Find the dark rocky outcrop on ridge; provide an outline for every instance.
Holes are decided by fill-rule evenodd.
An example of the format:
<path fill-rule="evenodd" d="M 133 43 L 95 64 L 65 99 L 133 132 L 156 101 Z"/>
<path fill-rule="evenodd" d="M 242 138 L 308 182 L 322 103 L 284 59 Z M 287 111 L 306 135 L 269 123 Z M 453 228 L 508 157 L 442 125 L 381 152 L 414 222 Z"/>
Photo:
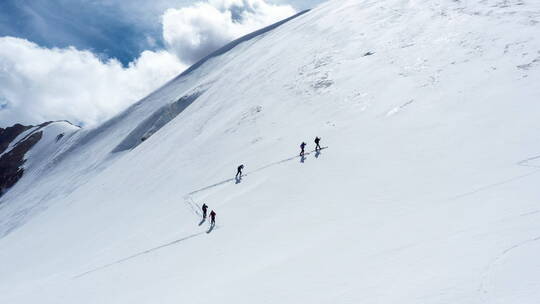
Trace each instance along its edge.
<path fill-rule="evenodd" d="M 18 124 L 5 128 L 0 128 L 0 198 L 10 188 L 22 178 L 24 171 L 25 156 L 42 138 L 46 127 L 54 123 L 65 123 L 80 128 L 72 124 L 68 121 L 63 120 L 61 121 L 50 121 L 34 126 L 33 125 L 27 126 Z M 63 132 L 54 135 L 55 142 L 62 140 L 66 134 Z"/>
<path fill-rule="evenodd" d="M 24 171 L 22 167 L 25 161 L 24 156 L 42 137 L 43 131 L 33 133 L 19 142 L 11 150 L 0 157 L 0 197 L 9 188 L 13 186 L 23 175 Z"/>
<path fill-rule="evenodd" d="M 31 126 L 25 126 L 20 124 L 16 124 L 12 126 L 5 128 L 0 128 L 0 154 L 2 154 L 16 138 L 18 136 L 25 131 L 33 127 Z"/>

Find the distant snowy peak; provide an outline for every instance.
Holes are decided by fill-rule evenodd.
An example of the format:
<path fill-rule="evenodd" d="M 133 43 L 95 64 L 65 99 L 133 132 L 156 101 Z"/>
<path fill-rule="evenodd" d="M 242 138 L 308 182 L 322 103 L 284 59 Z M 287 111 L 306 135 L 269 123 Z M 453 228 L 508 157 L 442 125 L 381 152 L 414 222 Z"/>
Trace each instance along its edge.
<path fill-rule="evenodd" d="M 0 128 L 0 197 L 21 179 L 25 171 L 31 169 L 41 163 L 34 158 L 43 159 L 51 150 L 51 146 L 61 141 L 66 135 L 70 135 L 81 128 L 74 125 L 67 121 L 50 121 L 34 126 L 26 126 L 18 124 L 5 128 Z"/>

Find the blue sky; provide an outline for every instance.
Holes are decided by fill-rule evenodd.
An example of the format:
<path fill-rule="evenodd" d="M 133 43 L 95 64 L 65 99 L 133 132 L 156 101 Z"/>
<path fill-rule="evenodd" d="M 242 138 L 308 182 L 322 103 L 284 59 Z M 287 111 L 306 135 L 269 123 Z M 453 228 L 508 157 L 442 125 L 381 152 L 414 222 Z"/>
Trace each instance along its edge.
<path fill-rule="evenodd" d="M 131 0 L 127 1 L 123 0 L 0 0 L 0 36 L 11 36 L 26 39 L 44 47 L 57 47 L 62 48 L 74 45 L 77 49 L 90 50 L 102 58 L 116 58 L 125 65 L 137 58 L 142 50 L 155 50 L 163 47 L 161 23 L 160 17 L 167 8 L 178 8 L 194 4 L 194 0 Z M 278 4 L 288 4 L 299 10 L 310 8 L 323 0 L 275 0 L 267 2 Z"/>
<path fill-rule="evenodd" d="M 97 125 L 122 111 L 160 86 L 212 51 L 241 36 L 290 16 L 296 12 L 319 4 L 324 0 L 210 0 L 204 1 L 182 0 L 0 0 L 0 128 L 16 123 L 37 124 L 51 120 L 69 120 L 76 124 L 90 127 Z"/>

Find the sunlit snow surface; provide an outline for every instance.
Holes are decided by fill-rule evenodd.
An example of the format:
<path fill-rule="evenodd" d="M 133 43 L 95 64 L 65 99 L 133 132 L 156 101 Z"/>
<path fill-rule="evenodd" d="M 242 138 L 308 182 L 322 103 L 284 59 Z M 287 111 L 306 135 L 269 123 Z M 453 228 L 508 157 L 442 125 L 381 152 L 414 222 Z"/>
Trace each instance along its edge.
<path fill-rule="evenodd" d="M 226 53 L 213 57 L 184 77 L 179 77 L 117 117 L 94 130 L 75 132 L 52 151 L 47 150 L 39 168 L 29 173 L 0 200 L 0 303 L 10 303 L 521 303 L 540 303 L 540 22 L 540 4 L 536 1 L 466 1 L 340 0 L 327 3 L 272 30 L 241 43 Z M 210 234 L 208 221 L 200 224 L 199 206 L 204 202 L 217 212 L 217 226 Z M 311 151 L 316 134 L 327 149 L 298 158 L 300 141 L 307 141 Z M 144 142 L 112 152 L 132 134 L 151 134 Z M 173 103 L 197 92 L 202 94 L 178 114 Z M 176 116 L 145 125 L 162 108 Z M 237 165 L 245 163 L 247 175 L 239 182 L 234 179 Z"/>

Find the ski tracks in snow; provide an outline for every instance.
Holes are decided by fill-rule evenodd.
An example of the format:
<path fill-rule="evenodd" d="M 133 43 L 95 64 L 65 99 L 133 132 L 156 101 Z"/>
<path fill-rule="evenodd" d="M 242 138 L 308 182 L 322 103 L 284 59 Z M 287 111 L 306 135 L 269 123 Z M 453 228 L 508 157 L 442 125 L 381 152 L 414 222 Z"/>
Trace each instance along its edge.
<path fill-rule="evenodd" d="M 163 244 L 131 255 L 126 257 L 104 265 L 95 268 L 79 274 L 72 277 L 73 279 L 77 279 L 93 273 L 113 266 L 134 259 L 143 255 L 149 254 L 162 249 L 178 244 L 182 242 L 202 235 L 207 234 L 220 227 L 221 226 L 215 225 L 209 228 L 172 241 Z M 194 201 L 190 194 L 184 195 L 184 200 L 189 207 L 193 213 L 199 217 L 202 217 L 202 214 L 200 210 L 200 206 Z"/>
<path fill-rule="evenodd" d="M 199 217 L 202 217 L 201 208 L 193 199 L 191 195 L 189 194 L 188 194 L 184 196 L 184 200 L 186 203 L 190 208 L 193 213 Z"/>
<path fill-rule="evenodd" d="M 539 169 L 529 172 L 528 173 L 516 176 L 494 183 L 479 187 L 479 188 L 450 197 L 451 198 L 447 199 L 452 201 L 481 192 L 488 190 L 519 180 L 530 176 L 536 174 L 540 171 L 540 167 Z"/>
<path fill-rule="evenodd" d="M 540 165 L 534 165 L 530 164 L 531 162 L 536 160 L 540 160 L 540 155 L 536 155 L 538 156 L 535 156 L 522 160 L 517 163 L 517 165 L 522 166 L 529 167 L 540 168 Z"/>
<path fill-rule="evenodd" d="M 192 196 L 198 193 L 206 191 L 219 186 L 227 184 L 231 182 L 236 181 L 236 178 L 230 178 L 198 189 L 190 192 L 185 195 L 184 198 L 187 202 L 190 200 L 189 204 L 194 204 Z M 274 166 L 282 164 L 291 161 L 300 157 L 299 155 L 295 155 L 297 156 L 290 157 L 264 165 L 256 169 L 249 171 L 242 175 L 243 178 L 247 176 Z M 313 150 L 305 153 L 306 156 L 317 151 Z M 328 148 L 329 147 L 322 147 L 321 151 Z"/>
<path fill-rule="evenodd" d="M 218 225 L 214 225 L 209 228 L 202 231 L 174 240 L 152 248 L 142 251 L 121 259 L 115 261 L 95 268 L 79 274 L 71 278 L 76 279 L 90 274 L 113 266 L 134 259 L 143 255 L 149 254 L 154 252 L 180 243 L 199 236 L 206 234 L 208 234 L 214 230 L 218 229 L 222 226 Z"/>
<path fill-rule="evenodd" d="M 156 251 L 182 242 L 201 235 L 210 233 L 216 229 L 220 228 L 220 225 L 216 225 L 209 228 L 175 240 L 137 253 L 93 269 L 79 274 L 73 277 L 73 280 L 113 266 L 127 261 Z M 192 191 L 183 196 L 184 201 L 194 215 L 202 219 L 201 207 L 197 204 L 193 198 L 193 195 L 235 181 L 235 178 L 230 178 L 211 185 Z M 262 166 L 262 167 L 249 171 L 242 176 L 246 176 L 261 171 L 270 167 L 285 163 L 285 162 L 292 161 L 300 156 L 294 156 Z M 312 151 L 306 154 L 308 154 L 316 151 Z M 328 147 L 323 147 L 324 149 Z"/>
<path fill-rule="evenodd" d="M 179 243 L 206 233 L 206 230 L 201 232 L 195 233 L 185 237 L 154 247 L 150 249 L 145 250 L 132 255 L 104 265 L 74 276 L 73 279 L 76 279 L 104 269 L 127 261 L 153 252 Z M 218 227 L 214 228 L 217 229 Z"/>
<path fill-rule="evenodd" d="M 536 169 L 521 175 L 514 176 L 504 180 L 486 185 L 470 191 L 459 194 L 449 198 L 448 200 L 456 200 L 468 196 L 494 188 L 525 178 L 540 172 L 540 165 L 534 165 L 529 163 L 535 160 L 540 160 L 540 155 L 530 157 L 517 162 L 516 165 L 520 166 L 536 168 Z"/>
<path fill-rule="evenodd" d="M 495 271 L 495 267 L 498 265 L 502 265 L 504 260 L 511 252 L 537 241 L 540 241 L 540 235 L 514 244 L 510 246 L 505 249 L 492 260 L 485 268 L 482 274 L 481 279 L 479 286 L 477 290 L 481 295 L 482 299 L 484 303 L 494 303 L 487 298 L 489 294 L 488 285 L 490 279 L 493 275 Z"/>
<path fill-rule="evenodd" d="M 244 174 L 239 178 L 238 177 L 226 179 L 222 181 L 197 189 L 188 193 L 183 196 L 184 201 L 190 209 L 198 218 L 202 218 L 201 206 L 195 202 L 193 197 L 194 195 L 214 188 L 234 182 L 237 184 L 239 184 L 242 178 L 255 173 L 259 172 L 268 168 L 288 162 L 303 156 L 296 156 L 290 157 L 264 165 L 251 171 L 249 171 Z M 329 148 L 326 146 L 317 151 L 313 150 L 305 153 L 305 155 L 309 155 L 316 151 L 315 158 L 318 158 L 321 152 L 320 151 Z M 210 233 L 213 229 L 209 229 L 206 233 Z M 204 222 L 204 219 L 199 225 Z"/>
<path fill-rule="evenodd" d="M 489 284 L 495 272 L 496 267 L 504 264 L 504 260 L 513 252 L 517 249 L 525 247 L 537 241 L 540 241 L 540 236 L 531 238 L 515 243 L 503 250 L 492 259 L 483 270 L 477 292 L 479 292 L 482 300 L 485 303 L 493 303 L 489 297 Z M 504 180 L 500 182 L 491 184 L 469 192 L 454 197 L 451 199 L 456 199 L 470 195 L 518 180 L 525 178 L 540 172 L 540 165 L 531 164 L 532 161 L 540 160 L 540 155 L 530 157 L 517 162 L 516 165 L 520 166 L 538 168 L 530 172 Z M 521 217 L 535 215 L 540 213 L 540 210 L 534 210 L 518 215 Z"/>

